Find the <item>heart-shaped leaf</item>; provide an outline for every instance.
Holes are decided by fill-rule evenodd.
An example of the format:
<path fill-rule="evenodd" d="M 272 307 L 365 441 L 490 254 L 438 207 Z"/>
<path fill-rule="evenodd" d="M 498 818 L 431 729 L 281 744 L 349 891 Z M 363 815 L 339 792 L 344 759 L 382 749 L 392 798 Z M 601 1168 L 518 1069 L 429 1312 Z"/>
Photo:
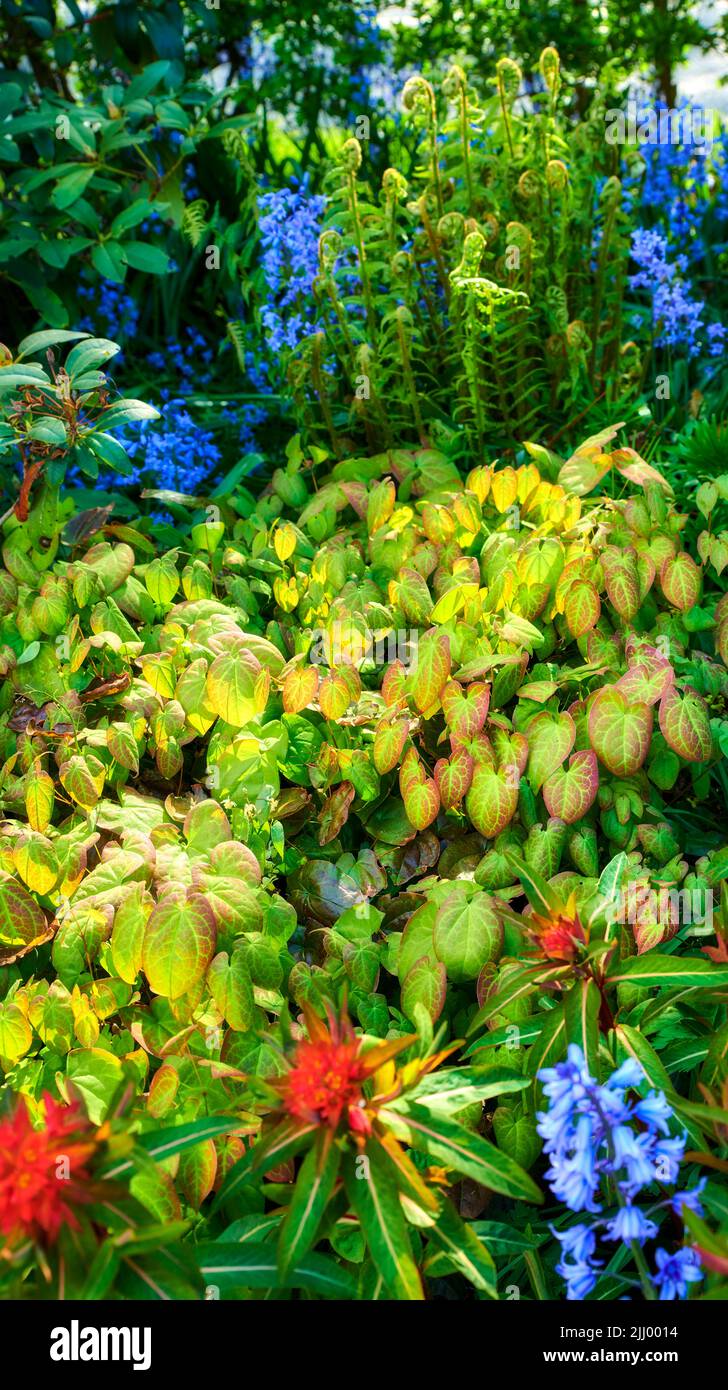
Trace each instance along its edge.
<path fill-rule="evenodd" d="M 598 787 L 598 768 L 596 754 L 591 750 L 583 750 L 572 755 L 567 769 L 558 769 L 543 786 L 543 798 L 550 815 L 559 818 L 567 824 L 572 824 L 580 820 L 586 815 L 596 798 Z"/>
<path fill-rule="evenodd" d="M 450 640 L 448 635 L 441 631 L 429 630 L 419 641 L 413 685 L 413 697 L 417 709 L 424 713 L 436 706 L 449 675 L 451 667 Z"/>
<path fill-rule="evenodd" d="M 684 612 L 695 606 L 700 596 L 701 580 L 701 571 L 689 555 L 682 550 L 675 556 L 665 560 L 660 571 L 660 585 L 667 600 L 675 607 Z"/>
<path fill-rule="evenodd" d="M 689 687 L 681 694 L 674 685 L 669 685 L 660 702 L 658 714 L 660 728 L 668 744 L 680 757 L 691 762 L 708 762 L 712 753 L 712 740 L 708 707 L 700 694 Z"/>
<path fill-rule="evenodd" d="M 469 892 L 464 885 L 459 885 L 439 908 L 434 926 L 434 940 L 437 957 L 444 964 L 449 978 L 458 984 L 476 978 L 485 963 L 499 959 L 503 944 L 503 926 L 491 898 L 484 891 Z"/>
<path fill-rule="evenodd" d="M 599 759 L 614 775 L 622 777 L 630 776 L 642 766 L 649 750 L 653 724 L 652 710 L 648 705 L 629 702 L 622 691 L 613 686 L 605 686 L 596 695 L 589 710 L 588 723 L 590 741 Z"/>
<path fill-rule="evenodd" d="M 576 728 L 573 718 L 567 712 L 555 713 L 543 711 L 530 722 L 527 730 L 528 752 L 528 779 L 534 791 L 538 792 L 544 783 L 562 764 L 572 750 L 576 737 Z"/>
<path fill-rule="evenodd" d="M 448 681 L 442 693 L 442 702 L 443 710 L 452 738 L 466 740 L 475 736 L 483 727 L 488 711 L 490 696 L 490 687 L 482 682 L 475 682 L 465 689 L 458 681 Z"/>
<path fill-rule="evenodd" d="M 255 684 L 261 668 L 257 658 L 243 646 L 224 651 L 214 660 L 207 675 L 205 693 L 207 704 L 214 713 L 237 729 L 243 727 L 256 715 Z"/>
<path fill-rule="evenodd" d="M 442 759 L 437 762 L 434 769 L 434 778 L 443 807 L 447 810 L 459 805 L 467 793 L 471 785 L 474 767 L 474 759 L 464 746 L 455 747 L 450 759 Z"/>
<path fill-rule="evenodd" d="M 601 612 L 601 602 L 597 590 L 591 580 L 579 579 L 570 584 L 565 597 L 563 609 L 569 631 L 574 639 L 581 636 L 597 625 Z"/>
<path fill-rule="evenodd" d="M 396 767 L 400 762 L 409 731 L 409 722 L 407 718 L 400 717 L 393 720 L 384 720 L 378 725 L 375 735 L 372 751 L 372 755 L 375 768 L 380 775 L 384 775 Z"/>
<path fill-rule="evenodd" d="M 491 839 L 500 833 L 511 821 L 518 805 L 519 780 L 516 769 L 508 768 L 497 770 L 486 764 L 477 764 L 474 771 L 472 783 L 466 798 L 466 811 L 473 825 L 484 837 Z"/>
<path fill-rule="evenodd" d="M 185 993 L 204 975 L 214 954 L 216 932 L 214 915 L 205 898 L 198 894 L 192 894 L 185 900 L 164 901 L 156 906 L 147 923 L 143 945 L 142 965 L 151 989 L 157 994 L 174 999 Z"/>

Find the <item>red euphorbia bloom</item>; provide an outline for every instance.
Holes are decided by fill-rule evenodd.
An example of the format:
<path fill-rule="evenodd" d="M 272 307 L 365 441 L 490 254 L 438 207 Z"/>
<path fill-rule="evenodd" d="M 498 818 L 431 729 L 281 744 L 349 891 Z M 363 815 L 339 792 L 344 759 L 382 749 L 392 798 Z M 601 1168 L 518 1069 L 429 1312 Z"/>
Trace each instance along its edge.
<path fill-rule="evenodd" d="M 337 1042 L 332 1038 L 325 1041 L 301 1042 L 296 1051 L 294 1064 L 286 1079 L 284 1102 L 289 1114 L 308 1123 L 326 1124 L 336 1129 L 345 1110 L 351 1127 L 356 1128 L 359 1122 L 352 1117 L 362 1101 L 361 1083 L 365 1075 L 356 1042 Z"/>
<path fill-rule="evenodd" d="M 0 1122 L 0 1233 L 8 1238 L 28 1237 L 46 1244 L 55 1241 L 63 1224 L 77 1227 L 79 1222 L 72 1208 L 90 1197 L 85 1187 L 90 1175 L 85 1165 L 96 1146 L 96 1137 L 77 1106 L 62 1106 L 46 1093 L 44 1097 L 44 1123 L 42 1129 L 33 1129 L 26 1103 L 19 1101 L 12 1117 Z"/>
<path fill-rule="evenodd" d="M 334 1131 L 343 1123 L 345 1128 L 357 1135 L 368 1136 L 372 1128 L 372 1113 L 362 1089 L 363 1082 L 412 1041 L 412 1037 L 374 1046 L 362 1054 L 360 1040 L 356 1035 L 348 1018 L 329 1015 L 329 1028 L 309 1008 L 303 1008 L 310 1039 L 298 1042 L 286 1075 L 272 1084 L 281 1097 L 282 1107 L 293 1120 L 304 1125 L 328 1126 Z"/>
<path fill-rule="evenodd" d="M 577 912 L 575 895 L 571 894 L 563 908 L 553 910 L 548 915 L 542 916 L 533 911 L 529 918 L 529 931 L 539 950 L 547 959 L 559 962 L 569 963 L 575 960 L 581 953 L 582 948 L 587 945 L 587 938 Z"/>

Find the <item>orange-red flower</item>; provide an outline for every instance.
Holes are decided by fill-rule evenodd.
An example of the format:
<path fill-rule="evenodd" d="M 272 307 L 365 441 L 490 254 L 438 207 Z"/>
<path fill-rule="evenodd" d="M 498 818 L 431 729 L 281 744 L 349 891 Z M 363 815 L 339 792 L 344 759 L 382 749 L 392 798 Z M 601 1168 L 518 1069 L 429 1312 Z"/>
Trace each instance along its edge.
<path fill-rule="evenodd" d="M 545 916 L 532 912 L 529 919 L 529 931 L 540 951 L 547 959 L 565 963 L 573 962 L 581 953 L 582 949 L 587 943 L 587 938 L 577 912 L 575 895 L 571 894 L 563 908 L 555 909 Z"/>
<path fill-rule="evenodd" d="M 304 1005 L 303 1011 L 310 1039 L 298 1041 L 285 1075 L 271 1084 L 280 1096 L 283 1109 L 294 1122 L 302 1125 L 327 1126 L 335 1130 L 342 1124 L 357 1138 L 370 1136 L 378 1098 L 368 1101 L 362 1088 L 364 1082 L 413 1041 L 412 1036 L 378 1044 L 362 1052 L 361 1039 L 356 1035 L 346 1013 L 338 1018 L 330 1011 L 328 1028 L 312 1010 Z"/>
<path fill-rule="evenodd" d="M 27 1237 L 46 1243 L 54 1242 L 64 1224 L 77 1227 L 79 1223 L 72 1207 L 90 1198 L 85 1186 L 90 1176 L 85 1164 L 95 1148 L 96 1138 L 77 1106 L 64 1107 L 47 1094 L 44 1098 L 44 1122 L 42 1130 L 33 1129 L 26 1103 L 19 1101 L 11 1118 L 0 1122 L 0 1233 L 12 1239 Z"/>
<path fill-rule="evenodd" d="M 289 1114 L 307 1123 L 324 1124 L 336 1129 L 345 1111 L 350 1129 L 360 1129 L 363 1117 L 361 1085 L 365 1072 L 358 1054 L 358 1042 L 338 1042 L 331 1038 L 325 1041 L 301 1042 L 297 1047 L 294 1063 L 285 1080 L 284 1104 Z"/>

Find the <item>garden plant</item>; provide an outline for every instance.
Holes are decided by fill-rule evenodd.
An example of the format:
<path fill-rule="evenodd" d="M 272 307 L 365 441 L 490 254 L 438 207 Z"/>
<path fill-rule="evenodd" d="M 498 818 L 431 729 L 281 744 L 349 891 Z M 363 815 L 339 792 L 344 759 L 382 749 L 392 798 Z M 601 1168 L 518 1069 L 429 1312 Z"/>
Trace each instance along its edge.
<path fill-rule="evenodd" d="M 728 248 L 728 124 L 681 95 L 677 75 L 690 47 L 716 52 L 724 39 L 685 5 L 631 7 L 609 0 L 601 27 L 577 6 L 476 7 L 460 27 L 444 5 L 413 3 L 406 25 L 377 4 L 0 3 L 0 1290 L 6 1299 L 704 1302 L 728 1298 L 728 393 L 722 371 Z"/>

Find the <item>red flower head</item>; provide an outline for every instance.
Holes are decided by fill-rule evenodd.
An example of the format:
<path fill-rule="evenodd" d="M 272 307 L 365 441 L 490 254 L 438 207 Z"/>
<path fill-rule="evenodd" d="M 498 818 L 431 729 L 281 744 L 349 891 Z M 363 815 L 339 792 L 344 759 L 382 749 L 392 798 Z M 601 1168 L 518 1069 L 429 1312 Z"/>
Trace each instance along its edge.
<path fill-rule="evenodd" d="M 362 1044 L 345 1013 L 339 1019 L 330 1011 L 328 1028 L 312 1010 L 304 1006 L 303 1011 L 310 1038 L 296 1044 L 287 1074 L 271 1084 L 280 1096 L 283 1108 L 295 1123 L 302 1125 L 327 1126 L 336 1131 L 342 1122 L 357 1140 L 371 1135 L 377 1100 L 367 1100 L 362 1084 L 414 1040 L 412 1036 L 378 1044 L 362 1052 Z"/>
<path fill-rule="evenodd" d="M 359 1054 L 360 1045 L 348 1021 L 331 1020 L 331 1031 L 314 1015 L 305 1011 L 311 1040 L 297 1044 L 291 1068 L 282 1082 L 284 1107 L 292 1117 L 307 1124 L 327 1125 L 336 1130 L 344 1113 L 348 1127 L 356 1132 L 368 1134 L 370 1126 L 363 1107 L 364 1101 L 361 1085 L 368 1072 Z"/>
<path fill-rule="evenodd" d="M 555 909 L 546 916 L 541 916 L 533 911 L 529 919 L 529 930 L 541 953 L 549 960 L 567 963 L 574 961 L 587 943 L 587 938 L 577 912 L 575 897 L 572 893 L 562 909 Z"/>
<path fill-rule="evenodd" d="M 46 1093 L 44 1097 L 44 1122 L 42 1130 L 33 1129 L 26 1104 L 19 1101 L 12 1117 L 0 1122 L 0 1234 L 13 1239 L 28 1237 L 43 1243 L 53 1243 L 63 1225 L 79 1226 L 72 1205 L 88 1200 L 90 1195 L 83 1186 L 90 1179 L 85 1164 L 96 1147 L 96 1137 L 77 1106 L 62 1106 Z"/>

